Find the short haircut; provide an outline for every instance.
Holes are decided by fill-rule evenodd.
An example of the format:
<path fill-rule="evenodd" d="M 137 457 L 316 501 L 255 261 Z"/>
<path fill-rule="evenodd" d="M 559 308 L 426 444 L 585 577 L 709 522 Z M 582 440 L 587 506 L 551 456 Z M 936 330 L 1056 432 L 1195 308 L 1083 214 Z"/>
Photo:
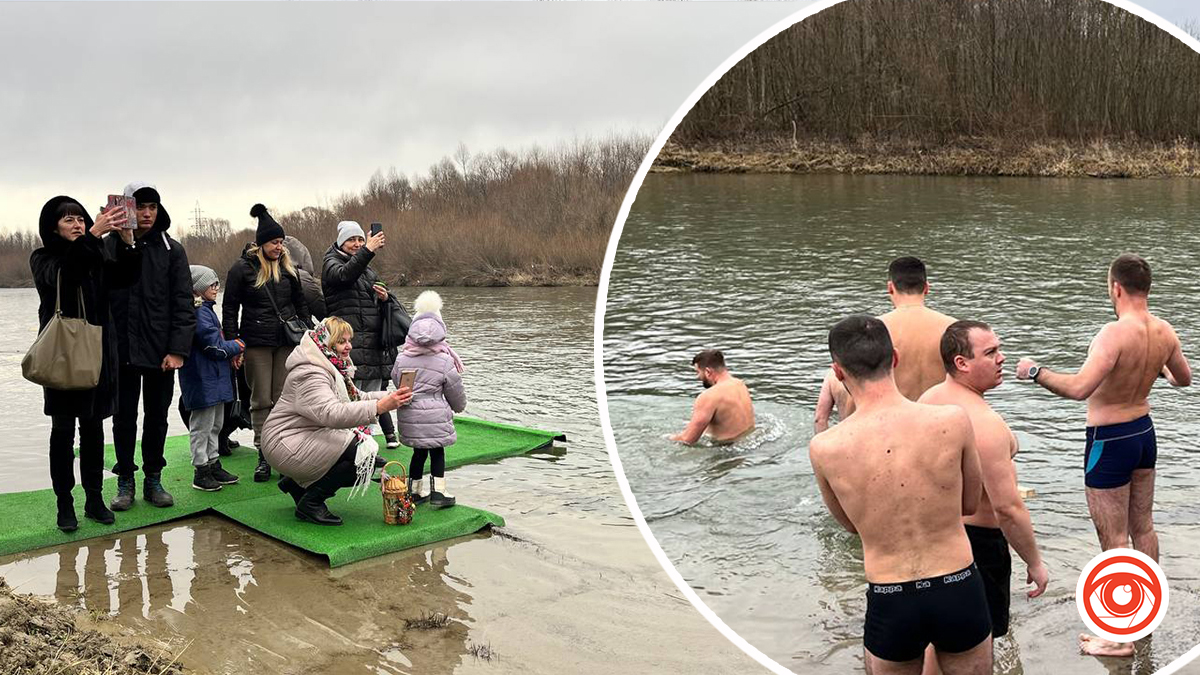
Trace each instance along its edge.
<path fill-rule="evenodd" d="M 1123 253 L 1112 262 L 1109 271 L 1113 280 L 1120 284 L 1126 291 L 1134 294 L 1145 295 L 1149 293 L 1151 285 L 1151 273 L 1150 268 L 1146 260 L 1139 256 L 1131 253 Z"/>
<path fill-rule="evenodd" d="M 327 340 L 327 346 L 333 348 L 341 338 L 352 339 L 354 332 L 352 326 L 344 320 L 336 316 L 330 316 L 323 320 L 329 332 Z"/>
<path fill-rule="evenodd" d="M 837 322 L 829 332 L 829 348 L 832 359 L 848 374 L 856 379 L 871 380 L 878 379 L 890 373 L 893 361 L 893 344 L 886 326 L 880 319 L 867 315 L 852 315 Z"/>
<path fill-rule="evenodd" d="M 67 216 L 78 216 L 87 219 L 87 215 L 82 206 L 75 202 L 71 201 L 63 201 L 56 208 L 54 217 L 56 222 Z"/>
<path fill-rule="evenodd" d="M 970 360 L 974 355 L 970 340 L 970 331 L 976 329 L 990 331 L 990 326 L 984 322 L 968 320 L 958 320 L 947 327 L 940 340 L 940 353 L 945 370 L 949 375 L 957 372 L 954 359 L 960 355 Z"/>
<path fill-rule="evenodd" d="M 889 278 L 897 291 L 903 294 L 923 293 L 927 280 L 926 269 L 925 265 L 920 259 L 910 256 L 898 257 L 891 262 L 888 269 Z"/>
<path fill-rule="evenodd" d="M 695 355 L 692 360 L 692 364 L 702 369 L 709 368 L 716 370 L 721 370 L 725 369 L 724 357 L 721 351 L 712 349 L 704 350 Z"/>

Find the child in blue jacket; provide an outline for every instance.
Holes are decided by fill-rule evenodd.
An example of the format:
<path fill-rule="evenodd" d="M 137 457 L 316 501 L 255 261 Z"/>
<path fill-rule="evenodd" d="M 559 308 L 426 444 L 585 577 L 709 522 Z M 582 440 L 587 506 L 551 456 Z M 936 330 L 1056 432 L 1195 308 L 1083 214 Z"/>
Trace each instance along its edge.
<path fill-rule="evenodd" d="M 223 425 L 225 404 L 234 400 L 231 372 L 231 362 L 244 353 L 245 345 L 241 340 L 224 340 L 222 334 L 221 325 L 214 307 L 219 288 L 219 279 L 212 269 L 199 265 L 190 265 L 195 300 L 197 322 L 190 354 L 179 372 L 182 404 L 189 412 L 190 445 L 194 470 L 193 488 L 205 491 L 221 490 L 222 486 L 238 482 L 238 477 L 224 470 L 219 463 L 218 438 Z"/>

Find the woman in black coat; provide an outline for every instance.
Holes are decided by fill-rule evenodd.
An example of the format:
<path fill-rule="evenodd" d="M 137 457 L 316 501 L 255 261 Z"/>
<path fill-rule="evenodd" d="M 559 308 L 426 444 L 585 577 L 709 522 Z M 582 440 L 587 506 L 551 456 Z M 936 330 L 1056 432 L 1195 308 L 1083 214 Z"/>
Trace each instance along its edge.
<path fill-rule="evenodd" d="M 246 345 L 244 361 L 246 377 L 250 387 L 250 413 L 259 461 L 253 476 L 256 482 L 266 481 L 270 476 L 270 468 L 261 451 L 261 432 L 262 426 L 282 392 L 287 372 L 286 361 L 296 343 L 290 340 L 284 328 L 284 321 L 295 318 L 311 327 L 310 314 L 297 271 L 284 244 L 285 232 L 262 204 L 256 204 L 249 213 L 259 221 L 255 241 L 232 266 L 228 273 L 222 303 L 222 324 L 226 339 L 241 339 Z"/>
<path fill-rule="evenodd" d="M 59 196 L 48 201 L 41 210 L 38 227 L 44 245 L 31 254 L 30 264 L 39 298 L 39 331 L 45 327 L 53 316 L 61 282 L 61 310 L 64 317 L 86 317 L 88 323 L 102 327 L 102 362 L 99 382 L 94 389 L 70 391 L 44 388 L 44 413 L 52 419 L 50 442 L 50 472 L 58 507 L 57 524 L 64 532 L 74 531 L 78 525 L 71 492 L 75 485 L 74 468 L 75 427 L 77 421 L 80 434 L 80 476 L 86 497 L 84 513 L 89 518 L 105 524 L 114 523 L 114 515 L 107 507 L 102 496 L 104 438 L 102 422 L 115 413 L 118 364 L 118 347 L 109 304 L 109 290 L 128 287 L 138 280 L 141 270 L 141 251 L 134 246 L 133 231 L 113 224 L 118 212 L 102 213 L 94 223 L 79 202 L 69 197 Z M 119 233 L 116 246 L 106 246 L 101 238 L 114 231 Z M 81 290 L 85 307 L 79 308 L 78 295 Z"/>
<path fill-rule="evenodd" d="M 354 382 L 361 392 L 386 391 L 392 367 L 397 355 L 396 348 L 384 348 L 381 342 L 381 331 L 387 292 L 377 284 L 381 277 L 369 266 L 377 251 L 387 243 L 382 231 L 367 238 L 356 221 L 343 221 L 339 224 L 336 240 L 324 256 L 322 278 L 327 314 L 344 319 L 354 330 L 354 340 L 351 358 L 356 368 Z M 391 413 L 384 413 L 379 416 L 379 423 L 389 449 L 399 446 Z"/>

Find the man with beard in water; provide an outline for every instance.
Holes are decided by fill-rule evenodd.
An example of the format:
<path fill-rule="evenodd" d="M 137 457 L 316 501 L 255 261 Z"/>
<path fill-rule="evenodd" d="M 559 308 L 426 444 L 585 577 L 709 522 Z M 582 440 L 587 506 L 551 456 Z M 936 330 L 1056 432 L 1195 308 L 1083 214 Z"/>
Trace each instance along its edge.
<path fill-rule="evenodd" d="M 809 448 L 810 459 L 823 500 L 834 519 L 848 531 L 861 536 L 867 590 L 864 636 L 866 672 L 920 674 L 927 645 L 932 644 L 946 675 L 978 675 L 992 672 L 992 626 L 983 582 L 961 519 L 976 512 L 981 496 L 982 480 L 973 427 L 967 413 L 957 406 L 936 406 L 912 402 L 899 391 L 892 373 L 897 359 L 887 326 L 879 319 L 859 314 L 837 322 L 828 335 L 834 373 L 853 395 L 857 409 L 848 419 L 812 438 Z"/>
<path fill-rule="evenodd" d="M 712 440 L 719 443 L 732 443 L 753 430 L 755 421 L 751 397 L 747 386 L 727 370 L 722 352 L 718 350 L 703 350 L 691 360 L 698 378 L 706 389 L 696 398 L 691 419 L 682 433 L 671 436 L 670 440 L 691 444 L 696 443 L 706 431 Z"/>

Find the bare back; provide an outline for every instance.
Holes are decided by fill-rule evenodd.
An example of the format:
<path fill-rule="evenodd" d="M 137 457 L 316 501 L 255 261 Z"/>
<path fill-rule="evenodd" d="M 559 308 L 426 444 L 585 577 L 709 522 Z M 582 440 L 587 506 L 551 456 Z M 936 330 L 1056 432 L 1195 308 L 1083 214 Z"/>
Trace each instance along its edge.
<path fill-rule="evenodd" d="M 867 580 L 874 583 L 894 583 L 937 576 L 966 568 L 974 559 L 962 523 L 965 481 L 979 490 L 978 460 L 974 456 L 972 429 L 965 413 L 956 407 L 918 404 L 897 397 L 898 404 L 882 408 L 859 408 L 854 415 L 812 439 L 810 453 L 822 492 L 831 492 L 837 506 L 862 538 Z M 836 518 L 840 514 L 825 496 Z"/>
<path fill-rule="evenodd" d="M 1150 409 L 1148 398 L 1151 388 L 1167 363 L 1179 348 L 1179 340 L 1171 325 L 1147 312 L 1138 312 L 1123 316 L 1107 325 L 1097 335 L 1089 349 L 1089 361 L 1095 351 L 1115 360 L 1112 367 L 1088 399 L 1088 425 L 1093 426 L 1116 424 L 1131 421 L 1149 413 Z"/>
<path fill-rule="evenodd" d="M 982 397 L 943 381 L 943 383 L 931 388 L 921 397 L 920 402 L 935 405 L 957 405 L 965 411 L 970 419 L 975 436 L 976 447 L 983 463 L 984 453 L 1001 451 L 1011 463 L 1019 450 L 1016 438 L 1002 417 L 991 408 Z M 999 523 L 985 485 L 977 511 L 964 517 L 964 524 L 990 528 L 999 528 Z M 1016 485 L 1015 479 L 1011 484 Z"/>
<path fill-rule="evenodd" d="M 706 432 L 715 442 L 731 442 L 754 429 L 755 421 L 752 399 L 748 388 L 740 379 L 730 377 L 703 391 L 698 400 L 711 404 L 713 411 Z"/>
<path fill-rule="evenodd" d="M 915 401 L 929 388 L 943 381 L 946 375 L 940 355 L 940 341 L 945 330 L 955 319 L 921 305 L 903 305 L 879 317 L 887 327 L 899 359 L 893 373 L 897 387 L 906 398 Z"/>

